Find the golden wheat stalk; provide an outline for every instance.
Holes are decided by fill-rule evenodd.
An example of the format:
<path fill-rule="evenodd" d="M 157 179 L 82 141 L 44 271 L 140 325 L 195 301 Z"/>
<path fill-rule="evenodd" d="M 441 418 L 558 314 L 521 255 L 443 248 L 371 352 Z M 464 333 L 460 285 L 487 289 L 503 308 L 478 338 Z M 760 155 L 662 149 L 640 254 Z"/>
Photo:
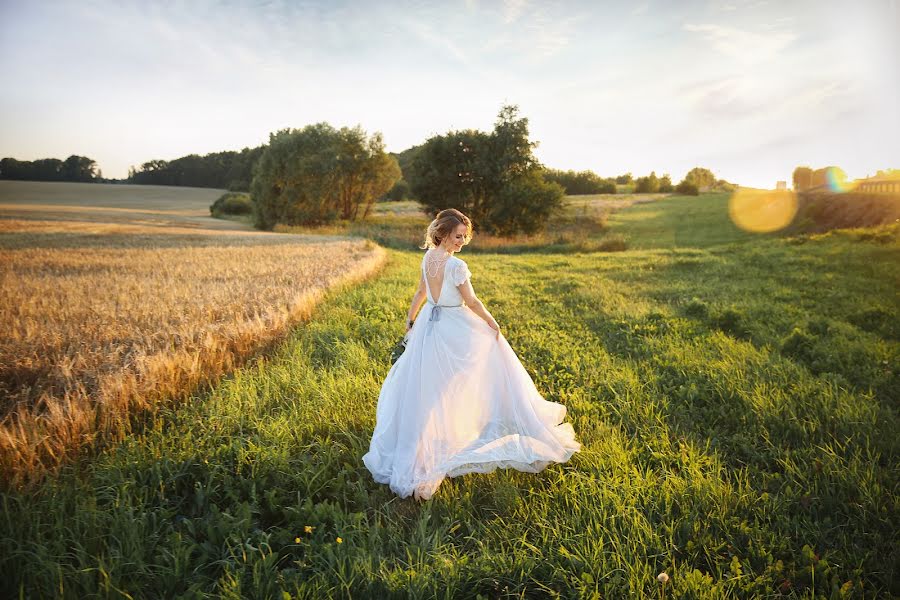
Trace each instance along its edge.
<path fill-rule="evenodd" d="M 136 415 L 152 413 L 160 404 L 182 399 L 225 374 L 284 335 L 291 326 L 307 317 L 327 289 L 365 279 L 378 270 L 386 258 L 383 249 L 363 240 L 242 232 L 160 232 L 158 228 L 126 225 L 21 222 L 6 220 L 0 227 L 0 471 L 8 485 L 24 485 L 61 465 L 68 458 L 105 440 L 120 440 L 131 431 Z"/>

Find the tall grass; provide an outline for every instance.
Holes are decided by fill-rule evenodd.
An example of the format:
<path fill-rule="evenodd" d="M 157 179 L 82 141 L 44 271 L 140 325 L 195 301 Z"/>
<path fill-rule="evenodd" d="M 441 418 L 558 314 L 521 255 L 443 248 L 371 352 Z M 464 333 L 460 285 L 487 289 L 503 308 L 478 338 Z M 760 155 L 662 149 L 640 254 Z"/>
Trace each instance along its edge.
<path fill-rule="evenodd" d="M 751 237 L 736 230 L 712 231 L 695 223 L 720 223 L 724 202 L 703 198 L 631 207 L 612 227 L 638 250 L 610 253 L 467 255 L 475 287 L 546 398 L 565 404 L 584 449 L 569 462 L 533 475 L 505 469 L 446 480 L 430 502 L 403 501 L 373 480 L 362 463 L 374 423 L 375 402 L 416 281 L 420 251 L 392 249 L 381 277 L 327 297 L 307 324 L 296 329 L 274 354 L 238 370 L 203 397 L 157 417 L 151 427 L 89 462 L 76 462 L 32 492 L 3 494 L 0 581 L 8 596 L 277 597 L 487 597 L 659 597 L 657 573 L 668 573 L 667 597 L 885 597 L 899 594 L 895 546 L 898 524 L 898 311 L 896 296 L 900 275 L 896 226 L 871 237 L 852 230 L 801 238 Z M 683 221 L 683 209 L 695 210 L 695 220 Z"/>
<path fill-rule="evenodd" d="M 517 254 L 526 252 L 559 253 L 598 251 L 620 251 L 627 248 L 622 236 L 608 231 L 607 221 L 610 214 L 635 204 L 658 201 L 666 196 L 662 194 L 639 194 L 635 195 L 598 195 L 568 196 L 559 210 L 550 217 L 543 231 L 532 234 L 518 234 L 511 236 L 496 236 L 476 229 L 474 238 L 466 250 L 471 253 L 492 253 Z M 413 201 L 378 203 L 370 218 L 363 221 L 340 221 L 326 226 L 276 226 L 276 232 L 337 235 L 351 235 L 373 240 L 389 248 L 408 249 L 422 244 L 425 229 L 430 220 L 419 204 Z"/>
<path fill-rule="evenodd" d="M 123 439 L 141 413 L 154 411 L 161 402 L 180 399 L 234 368 L 284 335 L 285 330 L 308 316 L 324 290 L 331 285 L 363 279 L 375 271 L 384 259 L 384 251 L 362 241 L 273 235 L 250 232 L 165 233 L 151 227 L 4 220 L 0 222 L 0 416 L 0 474 L 5 485 L 26 484 L 78 453 L 103 441 Z"/>

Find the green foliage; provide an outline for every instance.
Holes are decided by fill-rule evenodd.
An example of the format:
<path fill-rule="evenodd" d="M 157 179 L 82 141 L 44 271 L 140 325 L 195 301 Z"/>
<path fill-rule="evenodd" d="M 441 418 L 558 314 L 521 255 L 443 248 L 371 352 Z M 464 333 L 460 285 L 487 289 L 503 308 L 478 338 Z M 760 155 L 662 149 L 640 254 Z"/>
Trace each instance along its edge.
<path fill-rule="evenodd" d="M 590 170 L 577 172 L 573 170 L 564 171 L 553 169 L 545 169 L 543 174 L 545 180 L 559 184 L 564 188 L 567 195 L 608 194 L 613 194 L 617 193 L 616 181 L 612 179 L 605 179 Z"/>
<path fill-rule="evenodd" d="M 675 187 L 675 192 L 682 195 L 691 195 L 695 196 L 699 195 L 699 190 L 697 185 L 691 182 L 684 180 Z"/>
<path fill-rule="evenodd" d="M 719 179 L 712 188 L 716 191 L 725 192 L 731 193 L 738 189 L 738 186 L 723 179 Z"/>
<path fill-rule="evenodd" d="M 516 233 L 532 234 L 543 230 L 552 213 L 561 207 L 563 195 L 558 184 L 544 180 L 540 172 L 533 170 L 511 179 L 499 189 L 496 199 L 490 206 L 487 221 L 490 225 L 489 229 L 497 235 L 510 236 Z"/>
<path fill-rule="evenodd" d="M 391 153 L 397 160 L 404 178 L 406 179 L 411 169 L 412 164 L 421 148 L 421 144 L 416 146 L 413 146 L 399 153 Z"/>
<path fill-rule="evenodd" d="M 233 191 L 248 191 L 252 175 L 252 169 L 262 154 L 264 146 L 245 148 L 239 152 L 231 151 L 216 152 L 201 156 L 193 153 L 170 161 L 155 159 L 143 163 L 139 169 L 130 168 L 126 182 L 136 184 L 223 188 Z"/>
<path fill-rule="evenodd" d="M 634 190 L 634 193 L 655 193 L 660 191 L 660 182 L 654 171 L 648 176 L 637 178 Z"/>
<path fill-rule="evenodd" d="M 409 179 L 413 194 L 431 216 L 446 208 L 457 208 L 472 218 L 479 229 L 490 233 L 508 235 L 518 232 L 543 230 L 548 217 L 560 207 L 564 192 L 561 186 L 543 181 L 542 168 L 533 154 L 534 143 L 528 140 L 528 122 L 526 118 L 518 118 L 518 106 L 503 106 L 491 134 L 473 130 L 453 131 L 430 138 L 417 152 L 411 166 Z"/>
<path fill-rule="evenodd" d="M 410 198 L 410 185 L 403 179 L 399 179 L 385 195 L 380 198 L 380 201 L 394 201 L 394 202 L 406 200 Z"/>
<path fill-rule="evenodd" d="M 102 181 L 102 176 L 98 169 L 96 161 L 87 157 L 75 155 L 71 155 L 63 161 L 56 159 L 39 159 L 31 161 L 21 161 L 8 157 L 0 160 L 0 179 L 14 180 L 47 181 L 90 182 Z"/>
<path fill-rule="evenodd" d="M 211 216 L 215 217 L 219 217 L 223 215 L 247 215 L 252 214 L 253 208 L 251 199 L 248 193 L 237 192 L 226 192 L 215 201 L 210 207 Z"/>
<path fill-rule="evenodd" d="M 708 169 L 699 167 L 695 167 L 686 174 L 683 181 L 693 184 L 700 190 L 708 190 L 714 186 L 716 182 L 716 179 L 713 173 Z"/>
<path fill-rule="evenodd" d="M 633 177 L 630 172 L 616 177 L 615 180 L 617 184 L 624 185 L 633 184 Z"/>
<path fill-rule="evenodd" d="M 658 191 L 662 193 L 670 193 L 674 191 L 674 188 L 669 174 L 664 174 L 659 180 L 659 187 Z"/>
<path fill-rule="evenodd" d="M 397 160 L 385 153 L 381 133 L 376 133 L 369 139 L 360 127 L 336 129 L 324 122 L 299 129 L 284 129 L 270 135 L 270 141 L 254 170 L 251 192 L 253 199 L 255 225 L 262 229 L 272 229 L 276 224 L 301 225 L 328 223 L 337 219 L 354 220 L 367 217 L 374 202 L 394 186 L 401 176 Z"/>

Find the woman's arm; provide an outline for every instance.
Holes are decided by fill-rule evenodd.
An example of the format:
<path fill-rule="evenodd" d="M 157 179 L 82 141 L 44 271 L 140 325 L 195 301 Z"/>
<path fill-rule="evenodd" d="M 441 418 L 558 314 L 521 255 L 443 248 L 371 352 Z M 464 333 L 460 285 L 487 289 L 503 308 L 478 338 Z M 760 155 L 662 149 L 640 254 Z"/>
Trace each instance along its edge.
<path fill-rule="evenodd" d="M 411 328 L 410 321 L 413 321 L 419 309 L 427 298 L 427 294 L 425 285 L 424 273 L 422 273 L 417 290 L 413 297 L 407 318 L 406 327 L 407 333 Z"/>
<path fill-rule="evenodd" d="M 491 315 L 482 302 L 476 295 L 472 286 L 470 279 L 466 279 L 463 283 L 457 286 L 466 305 L 485 321 L 490 327 L 496 331 L 496 337 L 499 338 L 500 328 L 493 316 Z"/>

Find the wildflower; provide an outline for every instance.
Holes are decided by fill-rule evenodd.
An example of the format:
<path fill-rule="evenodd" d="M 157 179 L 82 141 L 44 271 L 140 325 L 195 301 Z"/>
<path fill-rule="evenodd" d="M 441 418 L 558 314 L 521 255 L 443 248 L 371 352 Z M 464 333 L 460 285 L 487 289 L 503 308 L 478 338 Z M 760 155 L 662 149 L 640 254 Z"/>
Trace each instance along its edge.
<path fill-rule="evenodd" d="M 304 528 L 305 533 L 312 533 L 315 527 L 307 525 Z"/>
<path fill-rule="evenodd" d="M 337 543 L 340 544 L 343 542 L 342 538 L 341 537 L 337 537 L 336 540 Z"/>
<path fill-rule="evenodd" d="M 295 543 L 298 543 L 298 545 L 301 541 L 300 537 L 295 537 Z"/>
<path fill-rule="evenodd" d="M 668 582 L 669 578 L 669 577 L 666 572 L 662 572 L 657 576 L 657 580 L 663 585 L 664 585 Z"/>

